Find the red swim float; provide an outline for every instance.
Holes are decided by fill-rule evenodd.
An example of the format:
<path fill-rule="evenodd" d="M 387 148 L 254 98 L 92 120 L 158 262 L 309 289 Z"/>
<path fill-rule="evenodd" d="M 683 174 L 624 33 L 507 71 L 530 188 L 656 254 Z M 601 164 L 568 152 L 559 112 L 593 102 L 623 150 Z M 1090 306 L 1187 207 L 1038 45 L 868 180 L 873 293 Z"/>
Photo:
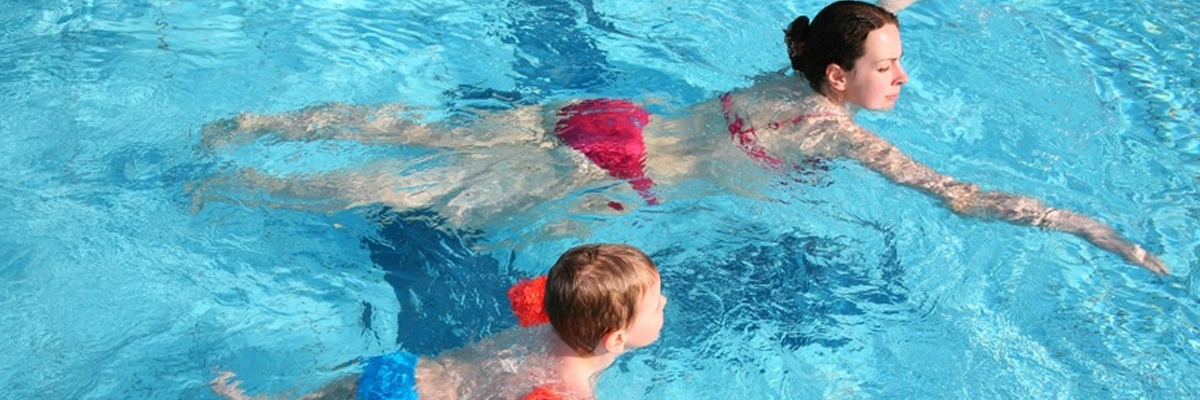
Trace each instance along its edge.
<path fill-rule="evenodd" d="M 532 279 L 521 280 L 508 291 L 511 306 L 521 326 L 527 327 L 549 322 L 548 316 L 545 310 L 544 300 L 547 276 L 540 276 Z"/>
<path fill-rule="evenodd" d="M 544 387 L 538 387 L 534 391 L 519 400 L 563 400 L 563 397 Z"/>

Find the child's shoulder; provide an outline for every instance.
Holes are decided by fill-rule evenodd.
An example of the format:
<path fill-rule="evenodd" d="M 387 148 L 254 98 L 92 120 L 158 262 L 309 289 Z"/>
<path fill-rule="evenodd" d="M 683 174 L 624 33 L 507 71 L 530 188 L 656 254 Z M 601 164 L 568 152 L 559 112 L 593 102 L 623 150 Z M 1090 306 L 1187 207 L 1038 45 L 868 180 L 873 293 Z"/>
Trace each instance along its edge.
<path fill-rule="evenodd" d="M 539 386 L 525 396 L 517 400 L 594 400 L 596 397 L 591 394 L 577 394 L 551 386 Z"/>

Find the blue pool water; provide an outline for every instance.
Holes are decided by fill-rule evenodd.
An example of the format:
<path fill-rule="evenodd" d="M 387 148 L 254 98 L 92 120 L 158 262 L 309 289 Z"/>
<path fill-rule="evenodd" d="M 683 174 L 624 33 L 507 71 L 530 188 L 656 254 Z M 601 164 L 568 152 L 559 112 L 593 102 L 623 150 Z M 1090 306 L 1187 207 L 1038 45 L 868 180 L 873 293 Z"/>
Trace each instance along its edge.
<path fill-rule="evenodd" d="M 925 0 L 901 14 L 911 82 L 894 113 L 860 115 L 857 120 L 940 172 L 993 189 L 1022 193 L 1099 217 L 1161 256 L 1175 274 L 1160 279 L 1070 235 L 955 216 L 918 192 L 897 186 L 855 164 L 837 161 L 820 186 L 765 187 L 759 195 L 697 194 L 621 216 L 562 213 L 550 204 L 488 231 L 445 230 L 434 215 L 371 206 L 325 214 L 219 201 L 193 213 L 188 184 L 241 165 L 283 174 L 338 168 L 411 150 L 329 142 L 262 144 L 219 156 L 198 149 L 201 125 L 240 112 L 281 112 L 329 101 L 372 104 L 399 102 L 448 110 L 470 107 L 503 108 L 574 98 L 604 96 L 658 101 L 658 110 L 675 110 L 750 83 L 754 76 L 784 67 L 780 29 L 799 13 L 813 14 L 824 1 L 662 1 L 520 0 L 495 2 L 339 0 L 279 1 L 68 1 L 8 1 L 0 11 L 0 335 L 0 393 L 9 399 L 215 398 L 206 385 L 216 367 L 236 371 L 253 394 L 309 390 L 336 376 L 329 368 L 355 356 L 397 349 L 430 355 L 514 325 L 503 292 L 516 279 L 544 272 L 560 252 L 579 242 L 620 241 L 642 247 L 659 263 L 671 303 L 660 342 L 620 360 L 600 381 L 599 399 L 944 399 L 1183 399 L 1200 397 L 1200 195 L 1200 22 L 1200 6 L 1188 1 Z M 566 219 L 588 236 L 547 236 L 537 233 Z M 669 190 L 712 192 L 686 185 Z"/>

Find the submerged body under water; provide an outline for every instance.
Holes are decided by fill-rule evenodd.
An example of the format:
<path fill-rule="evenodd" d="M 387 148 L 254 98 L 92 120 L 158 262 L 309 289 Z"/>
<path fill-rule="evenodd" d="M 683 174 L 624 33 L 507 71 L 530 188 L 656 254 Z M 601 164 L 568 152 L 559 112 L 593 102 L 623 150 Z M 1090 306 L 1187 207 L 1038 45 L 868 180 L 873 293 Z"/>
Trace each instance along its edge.
<path fill-rule="evenodd" d="M 215 398 L 207 384 L 216 368 L 235 371 L 252 395 L 310 391 L 346 373 L 329 369 L 352 358 L 398 350 L 434 355 L 515 326 L 503 293 L 515 280 L 543 273 L 564 249 L 581 242 L 626 242 L 644 249 L 658 262 L 671 303 L 660 342 L 618 361 L 599 384 L 599 398 L 1032 398 L 1194 398 L 1200 354 L 1197 261 L 1200 155 L 1195 41 L 1200 9 L 1186 1 L 1040 2 L 922 0 L 901 15 L 911 82 L 895 112 L 854 116 L 859 122 L 938 171 L 993 189 L 1028 194 L 1098 217 L 1161 256 L 1175 274 L 1160 279 L 1070 235 L 957 216 L 921 193 L 895 185 L 853 162 L 831 161 L 816 185 L 779 184 L 740 153 L 746 168 L 724 178 L 747 186 L 735 194 L 724 182 L 690 181 L 668 186 L 661 205 L 648 206 L 621 181 L 564 191 L 484 229 L 454 228 L 439 214 L 366 205 L 346 211 L 314 212 L 256 206 L 256 191 L 193 212 L 185 185 L 247 166 L 268 175 L 304 177 L 394 157 L 424 157 L 438 149 L 323 141 L 285 143 L 268 136 L 225 155 L 199 150 L 203 124 L 241 113 L 280 113 L 324 102 L 378 104 L 402 102 L 434 110 L 434 120 L 468 109 L 502 110 L 593 97 L 636 99 L 657 115 L 675 115 L 784 66 L 779 29 L 799 13 L 810 14 L 825 4 L 760 2 L 742 4 L 527 1 L 489 4 L 389 2 L 225 3 L 115 3 L 66 1 L 13 5 L 0 12 L 0 131 L 0 218 L 9 227 L 0 238 L 0 305 L 7 369 L 0 371 L 0 389 L 10 398 Z M 504 198 L 501 184 L 462 174 L 461 185 Z M 498 154 L 499 167 L 519 170 L 528 153 Z M 617 213 L 606 205 L 612 200 L 639 205 Z M 540 178 L 513 173 L 509 177 L 533 186 Z M 596 199 L 599 208 L 571 208 L 580 200 Z"/>

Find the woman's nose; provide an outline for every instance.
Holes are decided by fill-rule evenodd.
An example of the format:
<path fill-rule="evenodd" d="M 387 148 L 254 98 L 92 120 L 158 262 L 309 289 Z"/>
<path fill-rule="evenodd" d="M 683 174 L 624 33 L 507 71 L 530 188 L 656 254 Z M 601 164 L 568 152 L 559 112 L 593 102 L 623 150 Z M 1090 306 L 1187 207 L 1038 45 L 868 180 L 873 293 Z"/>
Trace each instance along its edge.
<path fill-rule="evenodd" d="M 908 75 L 904 69 L 901 65 L 897 64 L 897 74 L 895 82 L 895 85 L 902 85 L 908 82 Z"/>

